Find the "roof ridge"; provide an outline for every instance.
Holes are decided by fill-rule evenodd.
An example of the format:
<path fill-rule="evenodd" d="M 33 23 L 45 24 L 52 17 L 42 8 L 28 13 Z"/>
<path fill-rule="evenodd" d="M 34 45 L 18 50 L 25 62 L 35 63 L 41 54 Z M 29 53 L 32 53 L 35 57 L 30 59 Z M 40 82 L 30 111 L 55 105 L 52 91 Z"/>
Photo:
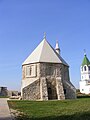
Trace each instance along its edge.
<path fill-rule="evenodd" d="M 46 41 L 47 42 L 45 38 L 44 38 L 42 42 L 43 42 L 43 44 L 40 55 L 39 62 L 40 62 L 41 57 L 43 48 L 44 46 L 44 42 Z"/>

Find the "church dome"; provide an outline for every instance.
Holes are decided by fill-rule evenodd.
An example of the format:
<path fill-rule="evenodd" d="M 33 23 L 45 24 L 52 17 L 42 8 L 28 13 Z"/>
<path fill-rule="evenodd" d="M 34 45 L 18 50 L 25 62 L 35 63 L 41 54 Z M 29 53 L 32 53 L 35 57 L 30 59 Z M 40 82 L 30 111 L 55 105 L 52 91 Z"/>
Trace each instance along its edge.
<path fill-rule="evenodd" d="M 90 65 L 90 62 L 85 53 L 84 58 L 82 64 L 82 66 L 87 65 L 87 66 Z"/>

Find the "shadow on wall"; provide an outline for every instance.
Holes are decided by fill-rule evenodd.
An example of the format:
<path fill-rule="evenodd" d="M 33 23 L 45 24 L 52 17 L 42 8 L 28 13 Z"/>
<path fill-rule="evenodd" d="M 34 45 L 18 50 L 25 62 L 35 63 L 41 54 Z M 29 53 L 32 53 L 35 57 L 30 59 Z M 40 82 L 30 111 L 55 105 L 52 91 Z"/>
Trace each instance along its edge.
<path fill-rule="evenodd" d="M 72 115 L 68 115 L 56 116 L 49 116 L 40 118 L 36 118 L 34 117 L 35 118 L 31 117 L 25 116 L 20 117 L 22 116 L 18 117 L 17 116 L 17 120 L 90 120 L 90 111 L 82 113 L 77 113 Z"/>

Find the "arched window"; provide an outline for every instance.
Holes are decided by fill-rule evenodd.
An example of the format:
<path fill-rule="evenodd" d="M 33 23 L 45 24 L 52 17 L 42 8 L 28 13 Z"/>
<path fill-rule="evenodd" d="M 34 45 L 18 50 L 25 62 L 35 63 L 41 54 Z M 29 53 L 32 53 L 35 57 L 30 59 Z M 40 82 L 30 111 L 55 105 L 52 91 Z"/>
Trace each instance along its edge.
<path fill-rule="evenodd" d="M 90 71 L 90 66 L 88 66 L 88 70 Z"/>
<path fill-rule="evenodd" d="M 86 66 L 84 66 L 84 71 L 86 71 Z"/>

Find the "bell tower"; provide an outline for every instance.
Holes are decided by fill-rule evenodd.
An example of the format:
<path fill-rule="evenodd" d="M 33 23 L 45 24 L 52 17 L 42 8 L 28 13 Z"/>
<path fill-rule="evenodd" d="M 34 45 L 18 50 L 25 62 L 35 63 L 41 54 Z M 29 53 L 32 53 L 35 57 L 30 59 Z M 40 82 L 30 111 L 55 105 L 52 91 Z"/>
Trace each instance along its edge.
<path fill-rule="evenodd" d="M 80 87 L 80 92 L 82 93 L 89 94 L 90 92 L 90 62 L 88 58 L 87 57 L 86 53 L 84 53 L 84 58 L 82 63 L 81 66 L 80 70 L 81 74 Z"/>
<path fill-rule="evenodd" d="M 82 82 L 84 80 L 89 80 L 90 78 L 90 63 L 88 58 L 87 57 L 86 53 L 84 53 L 84 57 L 81 67 L 81 78 Z"/>

